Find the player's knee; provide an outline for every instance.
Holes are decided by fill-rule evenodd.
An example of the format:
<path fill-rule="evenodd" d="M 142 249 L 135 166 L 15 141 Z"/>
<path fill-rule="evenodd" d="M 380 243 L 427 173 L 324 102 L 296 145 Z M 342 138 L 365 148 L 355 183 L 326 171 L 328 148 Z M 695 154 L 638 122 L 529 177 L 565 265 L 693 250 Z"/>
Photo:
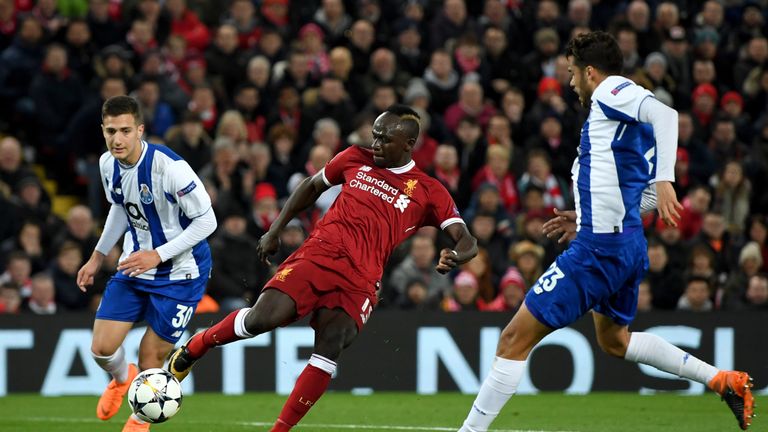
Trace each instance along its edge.
<path fill-rule="evenodd" d="M 150 351 L 148 352 L 144 352 L 140 357 L 138 362 L 138 366 L 140 370 L 145 370 L 153 368 L 162 368 L 168 353 L 157 351 Z"/>
<path fill-rule="evenodd" d="M 91 351 L 94 356 L 101 357 L 109 357 L 113 355 L 117 350 L 116 348 L 110 347 L 97 341 L 93 341 L 91 347 Z"/>
<path fill-rule="evenodd" d="M 280 324 L 280 322 L 275 322 L 278 320 L 273 313 L 265 312 L 258 313 L 253 309 L 251 309 L 246 316 L 244 320 L 245 329 L 250 334 L 255 336 L 272 330 Z"/>
<path fill-rule="evenodd" d="M 356 328 L 351 328 L 347 326 L 330 326 L 322 331 L 318 336 L 318 340 L 316 346 L 317 353 L 332 360 L 337 359 L 345 348 L 351 344 L 356 334 Z"/>

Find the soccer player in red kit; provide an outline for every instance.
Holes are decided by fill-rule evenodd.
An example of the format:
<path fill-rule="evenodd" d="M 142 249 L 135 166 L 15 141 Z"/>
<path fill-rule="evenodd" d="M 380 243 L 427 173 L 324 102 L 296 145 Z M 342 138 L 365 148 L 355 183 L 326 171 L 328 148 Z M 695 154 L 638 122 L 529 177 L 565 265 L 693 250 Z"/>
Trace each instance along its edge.
<path fill-rule="evenodd" d="M 476 240 L 468 231 L 449 193 L 439 182 L 416 167 L 410 155 L 419 133 L 419 117 L 411 108 L 395 104 L 375 120 L 373 127 L 373 146 L 369 149 L 353 146 L 336 155 L 319 173 L 303 181 L 289 198 L 277 219 L 259 241 L 258 248 L 261 261 L 278 250 L 280 232 L 292 218 L 313 204 L 324 191 L 333 185 L 342 184 L 342 191 L 332 206 L 301 247 L 286 259 L 266 285 L 254 306 L 235 311 L 208 329 L 197 334 L 171 355 L 168 368 L 180 381 L 188 375 L 192 367 L 210 348 L 258 335 L 312 314 L 311 324 L 315 330 L 314 351 L 306 367 L 299 377 L 271 431 L 287 431 L 296 425 L 327 389 L 341 352 L 352 343 L 368 319 L 376 303 L 383 268 L 395 247 L 423 226 L 441 227 L 455 243 L 454 248 L 441 250 L 436 270 L 444 274 L 477 254 Z"/>

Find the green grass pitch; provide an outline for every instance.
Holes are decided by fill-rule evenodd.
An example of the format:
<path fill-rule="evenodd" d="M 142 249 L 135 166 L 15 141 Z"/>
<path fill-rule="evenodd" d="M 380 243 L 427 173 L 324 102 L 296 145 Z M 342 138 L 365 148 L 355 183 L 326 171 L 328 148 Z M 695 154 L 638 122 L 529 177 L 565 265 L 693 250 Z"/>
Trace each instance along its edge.
<path fill-rule="evenodd" d="M 545 393 L 535 396 L 514 396 L 493 426 L 493 431 L 522 432 L 599 432 L 632 431 L 719 432 L 740 430 L 726 405 L 714 394 L 702 396 L 682 396 L 671 394 L 647 396 L 624 393 L 595 393 L 585 396 L 571 396 L 558 393 Z M 457 431 L 474 397 L 450 392 L 427 396 L 408 393 L 378 393 L 362 396 L 331 392 L 324 396 L 295 430 L 299 432 L 358 431 Z M 184 398 L 181 412 L 166 423 L 153 426 L 153 432 L 194 432 L 198 431 L 225 432 L 267 431 L 279 412 L 285 397 L 266 393 L 253 393 L 240 396 L 228 396 L 210 393 L 197 393 Z M 108 422 L 99 421 L 95 415 L 96 397 L 43 397 L 35 395 L 14 395 L 0 398 L 0 432 L 120 431 L 129 411 L 127 401 L 123 405 L 121 413 Z M 751 431 L 768 431 L 768 422 L 758 415 Z M 761 406 L 768 406 L 768 397 L 762 396 L 756 400 L 759 415 Z"/>

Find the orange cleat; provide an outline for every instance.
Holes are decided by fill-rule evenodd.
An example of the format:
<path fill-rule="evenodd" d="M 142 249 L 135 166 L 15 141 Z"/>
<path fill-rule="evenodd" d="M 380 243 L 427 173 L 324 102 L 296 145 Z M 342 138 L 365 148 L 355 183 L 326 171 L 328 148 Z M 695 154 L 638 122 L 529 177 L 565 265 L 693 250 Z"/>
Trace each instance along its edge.
<path fill-rule="evenodd" d="M 131 415 L 123 427 L 122 432 L 148 432 L 150 429 L 150 423 L 141 422 L 133 418 Z"/>
<path fill-rule="evenodd" d="M 119 412 L 123 399 L 128 390 L 130 384 L 138 373 L 138 367 L 134 364 L 129 364 L 128 369 L 128 375 L 126 381 L 118 383 L 113 379 L 102 394 L 97 405 L 97 417 L 102 420 L 108 420 Z"/>
<path fill-rule="evenodd" d="M 721 371 L 707 384 L 711 389 L 721 395 L 721 399 L 725 401 L 728 406 L 734 414 L 742 430 L 747 430 L 754 416 L 754 398 L 751 391 L 753 386 L 752 379 L 747 373 L 738 371 Z"/>

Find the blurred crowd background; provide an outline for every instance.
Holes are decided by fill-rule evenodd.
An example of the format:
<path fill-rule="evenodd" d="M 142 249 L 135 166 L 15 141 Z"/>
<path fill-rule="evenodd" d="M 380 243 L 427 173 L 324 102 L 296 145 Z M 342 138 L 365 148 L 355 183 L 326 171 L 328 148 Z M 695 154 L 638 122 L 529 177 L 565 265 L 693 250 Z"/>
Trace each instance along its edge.
<path fill-rule="evenodd" d="M 107 210 L 97 162 L 105 147 L 100 128 L 100 104 L 111 96 L 129 94 L 138 99 L 144 111 L 147 141 L 170 146 L 198 172 L 213 200 L 220 227 L 210 239 L 215 267 L 200 311 L 226 310 L 251 304 L 273 269 L 258 264 L 254 248 L 293 188 L 347 146 L 371 141 L 372 120 L 396 101 L 414 107 L 422 117 L 422 133 L 412 155 L 418 166 L 441 181 L 450 191 L 481 248 L 478 257 L 449 276 L 434 273 L 437 251 L 448 243 L 436 229 L 423 229 L 393 254 L 382 282 L 380 308 L 458 311 L 471 310 L 516 311 L 526 292 L 564 247 L 542 236 L 541 227 L 555 209 L 573 209 L 570 173 L 586 112 L 571 89 L 563 47 L 573 35 L 592 30 L 607 30 L 616 37 L 624 57 L 624 73 L 680 112 L 675 186 L 684 208 L 680 228 L 667 227 L 652 213 L 645 215 L 650 271 L 639 292 L 639 310 L 768 310 L 768 188 L 760 186 L 768 176 L 768 48 L 765 1 L 465 0 L 0 0 L 0 311 L 7 313 L 58 313 L 71 310 L 94 310 L 120 253 L 114 248 L 94 286 L 84 295 L 75 284 L 76 272 L 93 251 Z M 341 190 L 336 186 L 284 230 L 276 265 L 298 247 Z"/>

